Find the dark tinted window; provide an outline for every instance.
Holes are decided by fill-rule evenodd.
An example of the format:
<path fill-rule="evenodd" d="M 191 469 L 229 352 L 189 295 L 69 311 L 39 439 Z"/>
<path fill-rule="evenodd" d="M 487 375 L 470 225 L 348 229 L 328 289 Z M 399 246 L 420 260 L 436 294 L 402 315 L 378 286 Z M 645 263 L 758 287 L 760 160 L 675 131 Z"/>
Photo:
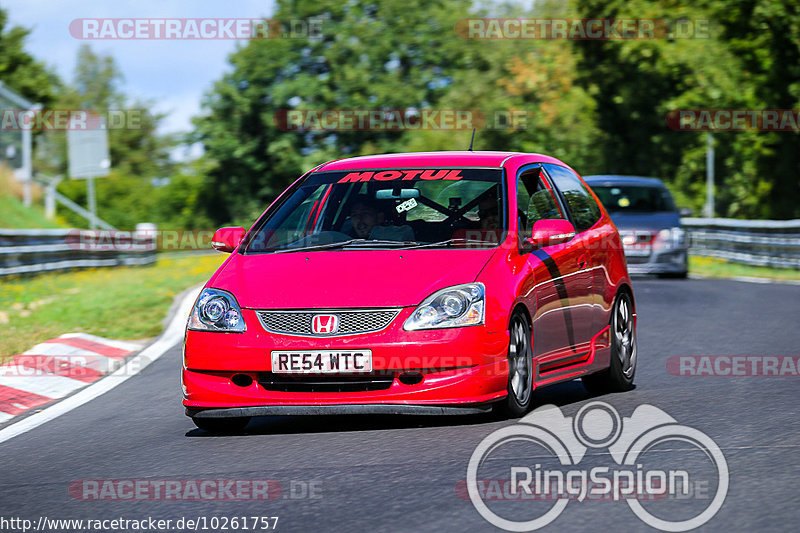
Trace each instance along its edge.
<path fill-rule="evenodd" d="M 599 207 L 587 189 L 573 172 L 566 168 L 551 164 L 543 164 L 546 170 L 563 196 L 571 213 L 576 230 L 579 232 L 587 230 L 599 220 L 601 212 Z"/>
<path fill-rule="evenodd" d="M 537 221 L 543 219 L 564 219 L 552 191 L 548 189 L 542 179 L 541 172 L 539 168 L 526 171 L 517 179 L 517 187 L 518 227 L 520 238 L 530 237 L 533 225 Z"/>
<path fill-rule="evenodd" d="M 671 212 L 676 210 L 670 192 L 665 187 L 651 186 L 621 185 L 592 185 L 592 189 L 609 212 L 636 212 L 640 213 L 655 212 Z"/>

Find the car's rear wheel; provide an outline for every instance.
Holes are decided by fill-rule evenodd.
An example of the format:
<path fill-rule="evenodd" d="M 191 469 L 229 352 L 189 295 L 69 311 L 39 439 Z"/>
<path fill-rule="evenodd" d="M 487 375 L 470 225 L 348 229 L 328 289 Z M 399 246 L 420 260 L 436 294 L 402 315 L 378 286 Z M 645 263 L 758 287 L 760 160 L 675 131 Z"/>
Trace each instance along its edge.
<path fill-rule="evenodd" d="M 521 311 L 515 311 L 509 323 L 509 333 L 510 337 L 508 353 L 509 373 L 507 390 L 508 394 L 505 400 L 495 404 L 496 411 L 502 416 L 513 417 L 519 417 L 525 414 L 531 406 L 533 393 L 533 364 L 531 342 L 530 326 L 526 316 Z"/>
<path fill-rule="evenodd" d="M 633 313 L 632 297 L 627 293 L 623 292 L 618 295 L 613 307 L 610 325 L 611 345 L 610 364 L 607 370 L 581 378 L 585 387 L 592 394 L 627 391 L 632 388 L 636 368 L 637 352 L 637 344 L 635 324 Z"/>
<path fill-rule="evenodd" d="M 237 433 L 242 431 L 250 421 L 250 417 L 211 418 L 192 417 L 192 420 L 197 427 L 211 433 Z"/>

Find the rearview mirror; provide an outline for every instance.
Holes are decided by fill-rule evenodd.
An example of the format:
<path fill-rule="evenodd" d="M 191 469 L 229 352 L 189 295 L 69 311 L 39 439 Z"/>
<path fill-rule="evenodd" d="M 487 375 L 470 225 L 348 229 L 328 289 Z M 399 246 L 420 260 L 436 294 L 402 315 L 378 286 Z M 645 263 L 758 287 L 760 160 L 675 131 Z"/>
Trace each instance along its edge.
<path fill-rule="evenodd" d="M 229 253 L 236 249 L 244 236 L 246 230 L 242 227 L 224 227 L 219 229 L 215 232 L 210 245 L 216 250 Z"/>
<path fill-rule="evenodd" d="M 420 193 L 419 189 L 413 188 L 406 188 L 402 189 L 380 189 L 376 191 L 376 199 L 380 200 L 397 199 L 403 199 L 418 198 L 420 197 Z"/>
<path fill-rule="evenodd" d="M 575 237 L 575 230 L 573 226 L 569 221 L 562 219 L 542 219 L 535 222 L 532 229 L 532 233 L 530 238 L 525 239 L 526 248 L 533 249 L 564 243 L 569 241 Z"/>

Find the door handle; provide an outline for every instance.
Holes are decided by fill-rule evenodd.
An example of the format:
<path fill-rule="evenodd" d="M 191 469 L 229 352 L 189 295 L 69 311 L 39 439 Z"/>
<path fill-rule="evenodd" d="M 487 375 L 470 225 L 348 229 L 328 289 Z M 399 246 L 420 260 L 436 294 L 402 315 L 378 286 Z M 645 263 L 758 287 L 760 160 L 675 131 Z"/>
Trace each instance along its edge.
<path fill-rule="evenodd" d="M 580 269 L 584 269 L 588 263 L 588 259 L 586 254 L 582 254 L 578 259 L 578 265 Z"/>

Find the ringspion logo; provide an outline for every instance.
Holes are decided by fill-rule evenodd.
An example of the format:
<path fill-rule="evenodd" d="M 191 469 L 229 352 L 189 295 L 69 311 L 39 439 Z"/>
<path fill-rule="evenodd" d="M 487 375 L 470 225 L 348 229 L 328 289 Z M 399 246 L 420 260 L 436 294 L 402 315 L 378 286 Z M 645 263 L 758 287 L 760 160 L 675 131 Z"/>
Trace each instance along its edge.
<path fill-rule="evenodd" d="M 466 487 L 469 498 L 480 515 L 491 524 L 507 531 L 532 531 L 544 527 L 557 519 L 569 503 L 597 499 L 625 503 L 635 515 L 648 525 L 664 531 L 679 532 L 697 528 L 712 519 L 722 506 L 728 492 L 729 474 L 726 459 L 714 441 L 702 432 L 680 424 L 665 412 L 651 405 L 639 405 L 630 417 L 622 418 L 612 405 L 595 400 L 583 406 L 574 417 L 566 417 L 557 406 L 549 405 L 541 407 L 522 418 L 517 424 L 497 430 L 482 440 L 473 452 L 467 468 Z M 681 451 L 686 459 L 676 464 L 676 451 Z M 486 490 L 495 485 L 497 490 Z"/>

